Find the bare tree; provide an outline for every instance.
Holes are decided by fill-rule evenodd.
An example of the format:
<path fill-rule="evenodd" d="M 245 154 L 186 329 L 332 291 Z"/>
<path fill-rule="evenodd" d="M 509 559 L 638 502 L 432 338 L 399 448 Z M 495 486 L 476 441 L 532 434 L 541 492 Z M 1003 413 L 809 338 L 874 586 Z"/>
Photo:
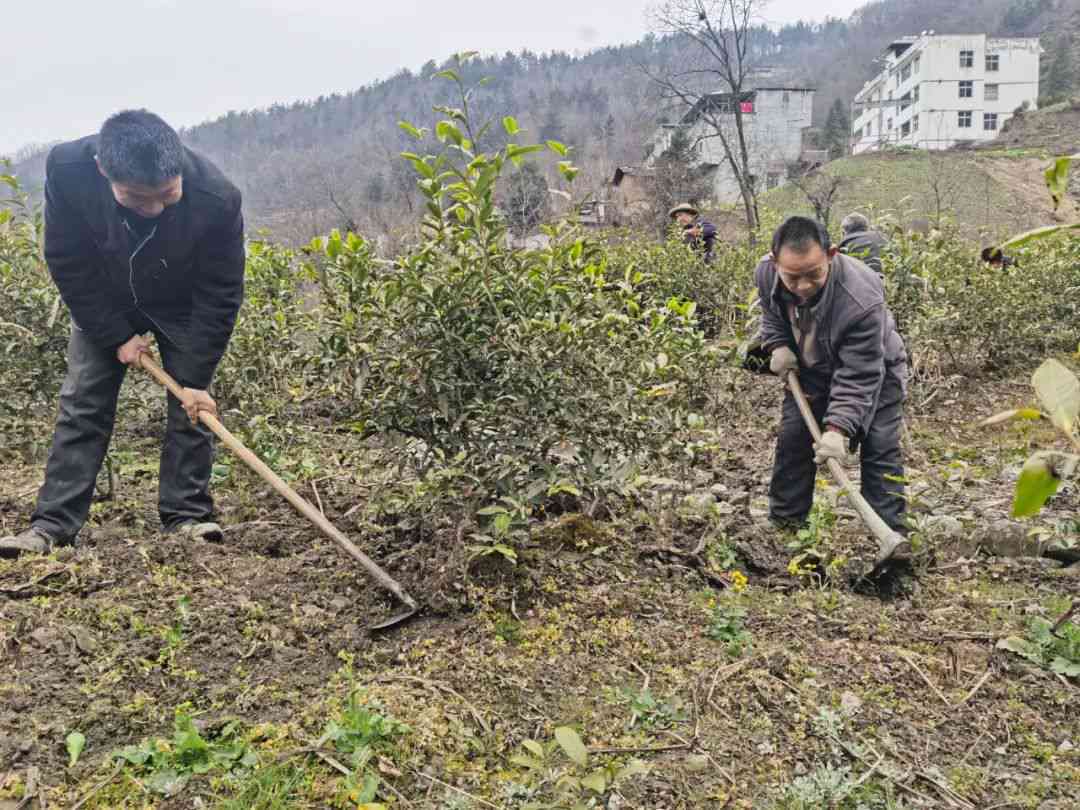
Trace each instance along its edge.
<path fill-rule="evenodd" d="M 957 171 L 957 166 L 950 160 L 950 156 L 931 149 L 925 150 L 926 160 L 925 164 L 926 194 L 928 205 L 932 212 L 932 220 L 935 228 L 940 229 L 948 211 L 952 209 L 956 195 L 962 182 L 962 173 Z"/>
<path fill-rule="evenodd" d="M 799 167 L 794 167 L 789 174 L 789 183 L 801 191 L 813 209 L 817 219 L 828 229 L 830 225 L 831 212 L 839 192 L 845 184 L 845 177 L 830 174 L 817 167 L 806 169 Z"/>
<path fill-rule="evenodd" d="M 757 195 L 744 114 L 743 101 L 756 60 L 752 45 L 753 25 L 766 0 L 665 0 L 651 11 L 656 32 L 683 38 L 689 46 L 681 55 L 680 65 L 661 71 L 644 67 L 645 72 L 659 85 L 665 97 L 696 111 L 708 128 L 702 138 L 715 138 L 720 142 L 725 160 L 738 186 L 748 226 L 753 233 L 759 222 Z M 716 100 L 717 92 L 725 94 L 727 98 Z"/>

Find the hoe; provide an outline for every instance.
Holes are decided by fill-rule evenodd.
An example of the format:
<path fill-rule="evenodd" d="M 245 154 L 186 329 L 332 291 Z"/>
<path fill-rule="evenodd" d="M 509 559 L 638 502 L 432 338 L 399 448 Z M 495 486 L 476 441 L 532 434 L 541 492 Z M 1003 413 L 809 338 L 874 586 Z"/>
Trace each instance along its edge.
<path fill-rule="evenodd" d="M 839 460 L 829 458 L 827 464 L 830 472 L 865 525 L 878 541 L 878 551 L 873 568 L 859 579 L 863 580 L 878 578 L 892 563 L 900 563 L 910 556 L 911 548 L 908 540 L 888 526 L 853 485 Z M 796 374 L 792 372 L 787 375 L 787 382 L 807 427 L 816 443 L 821 441 L 821 432 Z"/>
<path fill-rule="evenodd" d="M 222 442 L 298 511 L 358 562 L 370 576 L 405 606 L 403 610 L 387 619 L 369 626 L 369 630 L 381 630 L 398 625 L 414 615 L 419 609 L 418 603 L 383 569 L 379 566 L 325 518 L 321 512 L 298 494 L 250 450 L 237 439 L 215 416 L 205 412 L 199 412 L 199 418 Z M 146 355 L 140 355 L 140 364 L 156 381 L 178 398 L 182 398 L 182 387 L 156 363 Z"/>

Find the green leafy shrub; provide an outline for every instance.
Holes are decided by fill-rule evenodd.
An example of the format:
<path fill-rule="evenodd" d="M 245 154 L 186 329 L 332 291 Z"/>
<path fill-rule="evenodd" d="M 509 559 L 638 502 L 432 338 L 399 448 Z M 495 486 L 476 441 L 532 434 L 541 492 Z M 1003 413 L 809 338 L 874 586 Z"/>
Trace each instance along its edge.
<path fill-rule="evenodd" d="M 47 441 L 57 397 L 66 366 L 66 350 L 70 325 L 66 310 L 41 258 L 42 218 L 40 208 L 34 206 L 14 175 L 0 173 L 0 187 L 7 190 L 7 199 L 0 199 L 0 389 L 5 393 L 0 399 L 0 419 L 4 428 L 0 452 L 18 450 L 28 457 L 38 456 Z"/>
<path fill-rule="evenodd" d="M 1017 252 L 1018 265 L 1005 272 L 981 263 L 976 246 L 965 242 L 954 230 L 943 230 L 928 235 L 896 233 L 883 262 L 887 279 L 888 299 L 912 357 L 912 370 L 917 377 L 1004 370 L 1030 362 L 1031 357 L 1076 350 L 1075 324 L 1080 321 L 1080 240 L 1059 238 L 1032 242 Z"/>
<path fill-rule="evenodd" d="M 707 633 L 710 638 L 723 644 L 729 655 L 734 658 L 740 657 L 744 651 L 752 646 L 753 638 L 751 632 L 746 629 L 745 622 L 748 611 L 743 607 L 736 605 L 724 603 L 719 603 L 713 608 Z"/>
<path fill-rule="evenodd" d="M 1011 636 L 998 642 L 997 647 L 1017 654 L 1050 671 L 1072 678 L 1080 678 L 1080 627 L 1070 621 L 1063 622 L 1055 635 L 1052 622 L 1040 617 L 1032 617 L 1028 623 L 1027 631 L 1024 637 Z"/>
<path fill-rule="evenodd" d="M 453 459 L 491 495 L 524 491 L 540 481 L 536 499 L 561 480 L 579 494 L 599 486 L 606 474 L 629 458 L 664 447 L 689 421 L 707 385 L 710 361 L 692 302 L 677 298 L 653 300 L 645 276 L 613 265 L 601 243 L 566 225 L 548 229 L 550 246 L 537 250 L 513 250 L 494 197 L 497 182 L 504 169 L 543 149 L 565 156 L 565 146 L 511 143 L 492 153 L 474 149 L 486 132 L 469 118 L 469 94 L 454 71 L 444 72 L 460 88 L 461 108 L 440 108 L 444 116 L 433 129 L 442 150 L 426 156 L 407 153 L 427 202 L 421 242 L 389 267 L 375 262 L 369 244 L 354 234 L 315 242 L 321 302 L 318 318 L 319 361 L 329 391 L 351 393 L 347 417 L 361 435 L 404 436 L 414 441 L 402 448 L 420 459 Z M 520 134 L 515 121 L 501 122 L 509 139 Z M 577 170 L 565 160 L 559 166 L 568 182 Z M 419 139 L 426 133 L 408 124 L 402 126 Z"/>

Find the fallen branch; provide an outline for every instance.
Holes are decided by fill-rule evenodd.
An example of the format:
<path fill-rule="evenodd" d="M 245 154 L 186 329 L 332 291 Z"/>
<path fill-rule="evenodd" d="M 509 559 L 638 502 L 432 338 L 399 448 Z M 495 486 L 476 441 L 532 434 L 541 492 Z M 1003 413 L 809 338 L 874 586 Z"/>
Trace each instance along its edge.
<path fill-rule="evenodd" d="M 878 768 L 884 759 L 884 754 L 879 754 L 877 760 L 862 775 L 851 787 L 850 791 L 853 791 L 867 781 L 878 769 Z"/>
<path fill-rule="evenodd" d="M 1080 609 L 1080 601 L 1074 601 L 1070 606 L 1054 623 L 1051 629 L 1051 633 L 1056 636 L 1060 628 L 1074 616 L 1078 609 Z"/>
<path fill-rule="evenodd" d="M 123 768 L 124 762 L 119 761 L 111 774 L 88 792 L 85 796 L 76 803 L 70 810 L 78 810 L 84 805 L 95 795 L 106 786 L 111 783 Z"/>
<path fill-rule="evenodd" d="M 915 661 L 902 652 L 899 652 L 900 657 L 906 662 L 918 673 L 921 678 L 942 701 L 948 709 L 953 707 L 949 701 L 936 685 L 932 683 L 928 677 Z"/>
<path fill-rule="evenodd" d="M 474 801 L 497 810 L 501 810 L 500 806 L 494 804 L 434 777 L 412 768 L 412 773 L 416 776 L 423 778 L 454 791 Z"/>
<path fill-rule="evenodd" d="M 993 673 L 993 669 L 988 667 L 986 671 L 975 685 L 959 703 L 957 703 L 955 709 L 969 702 L 989 679 Z"/>
<path fill-rule="evenodd" d="M 376 682 L 384 682 L 398 680 L 404 680 L 419 683 L 433 690 L 441 690 L 461 701 L 470 712 L 477 723 L 485 733 L 491 734 L 492 730 L 487 722 L 474 705 L 452 688 L 438 682 L 416 676 L 405 674 L 397 674 L 393 675 L 385 675 L 375 679 Z"/>
<path fill-rule="evenodd" d="M 629 754 L 636 753 L 651 754 L 668 752 L 678 750 L 687 750 L 693 748 L 693 743 L 688 741 L 683 743 L 661 746 L 625 747 L 610 747 L 588 748 L 589 754 Z"/>
<path fill-rule="evenodd" d="M 50 579 L 70 571 L 69 565 L 64 567 L 47 572 L 41 576 L 29 582 L 13 588 L 0 588 L 0 593 L 13 595 L 35 587 Z"/>
<path fill-rule="evenodd" d="M 755 656 L 750 657 L 717 669 L 712 681 L 709 691 L 706 698 L 706 703 L 712 705 L 712 698 L 716 687 L 719 683 L 724 681 L 751 662 L 755 660 Z"/>

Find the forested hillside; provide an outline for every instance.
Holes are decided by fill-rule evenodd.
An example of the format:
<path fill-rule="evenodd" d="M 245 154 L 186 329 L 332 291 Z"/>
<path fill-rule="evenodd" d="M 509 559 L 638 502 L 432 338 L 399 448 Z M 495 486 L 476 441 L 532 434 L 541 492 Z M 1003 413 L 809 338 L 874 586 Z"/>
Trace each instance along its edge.
<path fill-rule="evenodd" d="M 396 124 L 401 120 L 425 120 L 433 105 L 447 102 L 442 85 L 429 80 L 443 66 L 432 60 L 415 71 L 408 69 L 347 94 L 274 105 L 267 110 L 239 111 L 184 131 L 188 143 L 216 159 L 244 190 L 249 222 L 287 240 L 305 240 L 332 227 L 355 226 L 369 233 L 389 234 L 415 219 L 416 191 L 405 166 L 393 158 L 408 142 Z M 470 80 L 487 75 L 492 81 L 474 97 L 478 113 L 514 114 L 534 137 L 564 141 L 575 148 L 575 162 L 583 168 L 576 195 L 600 188 L 618 165 L 638 163 L 655 126 L 677 114 L 662 99 L 647 74 L 677 67 L 681 45 L 675 38 L 651 35 L 634 44 L 603 48 L 581 56 L 508 52 L 469 63 Z M 985 31 L 999 35 L 1044 35 L 1044 84 L 1063 98 L 1076 84 L 1075 33 L 1080 0 L 978 0 L 962 4 L 933 0 L 878 0 L 863 7 L 846 20 L 789 24 L 774 30 L 761 26 L 754 37 L 758 63 L 775 69 L 768 79 L 816 86 L 815 121 L 821 127 L 834 100 L 848 101 L 874 70 L 873 59 L 891 38 L 931 28 L 940 33 Z M 39 185 L 44 156 L 38 153 L 19 163 L 18 172 L 31 188 Z"/>

